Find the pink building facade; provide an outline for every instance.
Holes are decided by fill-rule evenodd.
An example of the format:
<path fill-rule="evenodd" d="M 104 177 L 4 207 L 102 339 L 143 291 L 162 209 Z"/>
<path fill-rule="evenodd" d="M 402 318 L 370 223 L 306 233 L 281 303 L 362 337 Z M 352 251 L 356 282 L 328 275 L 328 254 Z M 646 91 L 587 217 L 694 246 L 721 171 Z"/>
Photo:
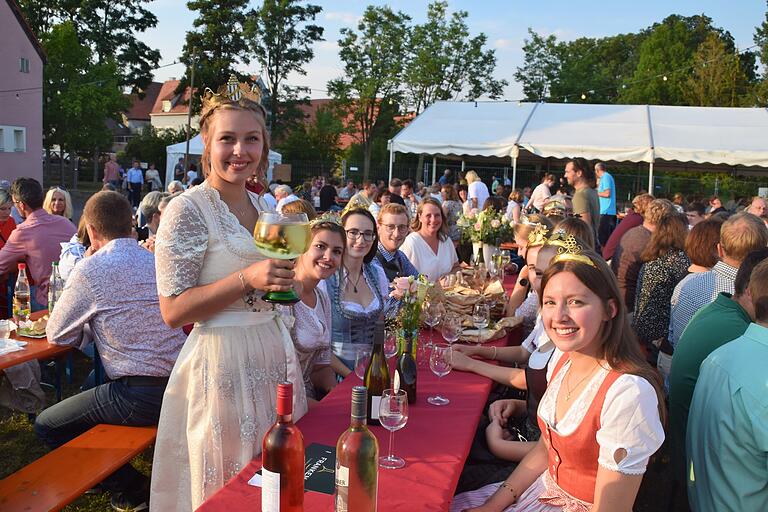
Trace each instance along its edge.
<path fill-rule="evenodd" d="M 23 16 L 15 0 L 0 0 L 0 86 L 0 179 L 12 181 L 18 177 L 25 176 L 34 178 L 43 183 L 43 143 L 42 139 L 43 117 L 43 68 L 45 57 L 43 50 Z"/>

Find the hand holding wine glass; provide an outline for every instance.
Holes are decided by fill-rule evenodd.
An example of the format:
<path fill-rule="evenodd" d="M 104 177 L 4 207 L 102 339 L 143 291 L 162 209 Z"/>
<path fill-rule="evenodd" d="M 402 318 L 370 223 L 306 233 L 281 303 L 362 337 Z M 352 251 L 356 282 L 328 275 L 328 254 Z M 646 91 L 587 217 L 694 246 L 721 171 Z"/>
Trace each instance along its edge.
<path fill-rule="evenodd" d="M 305 213 L 285 214 L 265 212 L 260 214 L 254 230 L 254 242 L 258 249 L 269 258 L 280 260 L 291 260 L 306 252 L 311 241 L 311 233 L 307 217 Z M 287 304 L 299 302 L 299 296 L 291 289 L 285 290 L 278 288 L 267 292 L 263 297 L 264 301 Z"/>
<path fill-rule="evenodd" d="M 391 469 L 397 469 L 405 467 L 405 460 L 393 454 L 393 439 L 394 431 L 401 429 L 406 425 L 408 418 L 408 398 L 405 390 L 399 390 L 387 389 L 383 391 L 381 400 L 379 403 L 379 419 L 382 426 L 390 432 L 388 456 L 379 458 L 379 465 L 384 468 Z"/>

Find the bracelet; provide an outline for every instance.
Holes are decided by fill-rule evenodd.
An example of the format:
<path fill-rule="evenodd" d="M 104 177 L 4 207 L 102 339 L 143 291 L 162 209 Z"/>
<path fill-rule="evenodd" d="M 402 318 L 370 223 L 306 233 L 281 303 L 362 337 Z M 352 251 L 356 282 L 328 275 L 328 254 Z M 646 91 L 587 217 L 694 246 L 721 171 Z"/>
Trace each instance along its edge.
<path fill-rule="evenodd" d="M 493 348 L 493 354 L 491 358 L 492 360 L 496 360 L 497 352 L 497 347 L 495 346 L 490 347 Z"/>
<path fill-rule="evenodd" d="M 508 491 L 512 493 L 514 501 L 512 502 L 514 503 L 518 500 L 518 496 L 516 492 L 510 485 L 505 482 L 503 482 L 500 487 L 500 488 L 504 488 L 508 490 Z"/>
<path fill-rule="evenodd" d="M 248 294 L 246 284 L 242 271 L 238 271 L 238 277 L 241 283 L 242 288 L 243 292 L 243 296 L 244 295 Z"/>

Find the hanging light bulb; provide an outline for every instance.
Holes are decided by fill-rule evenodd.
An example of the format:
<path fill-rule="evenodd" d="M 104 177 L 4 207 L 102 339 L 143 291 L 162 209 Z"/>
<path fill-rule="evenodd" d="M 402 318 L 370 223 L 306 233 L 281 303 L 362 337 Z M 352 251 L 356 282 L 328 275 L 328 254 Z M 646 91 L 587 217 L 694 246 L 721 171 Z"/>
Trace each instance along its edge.
<path fill-rule="evenodd" d="M 581 99 L 584 100 L 586 100 L 587 97 L 585 93 L 582 93 L 581 95 Z"/>
<path fill-rule="evenodd" d="M 665 74 L 662 79 L 664 80 L 662 81 L 668 81 L 668 78 Z"/>

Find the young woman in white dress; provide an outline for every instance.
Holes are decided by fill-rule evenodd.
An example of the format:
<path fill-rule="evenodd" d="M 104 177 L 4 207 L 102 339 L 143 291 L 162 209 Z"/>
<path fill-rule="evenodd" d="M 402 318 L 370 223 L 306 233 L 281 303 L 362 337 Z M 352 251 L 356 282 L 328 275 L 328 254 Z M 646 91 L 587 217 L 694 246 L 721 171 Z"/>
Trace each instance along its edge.
<path fill-rule="evenodd" d="M 542 278 L 542 319 L 547 333 L 557 349 L 549 364 L 547 389 L 538 407 L 538 421 L 542 434 L 538 443 L 504 482 L 493 484 L 455 496 L 451 511 L 490 512 L 513 511 L 552 512 L 566 510 L 570 512 L 631 512 L 648 460 L 663 442 L 664 404 L 660 377 L 645 361 L 626 317 L 625 307 L 614 275 L 602 258 L 591 252 L 581 252 L 575 240 L 572 249 L 565 249 L 555 257 Z"/>
<path fill-rule="evenodd" d="M 439 202 L 431 198 L 427 198 L 420 203 L 411 226 L 412 232 L 407 236 L 400 249 L 408 258 L 420 274 L 424 275 L 432 282 L 437 281 L 443 276 L 459 269 L 459 262 L 455 247 L 448 235 L 448 228 L 445 214 Z"/>
<path fill-rule="evenodd" d="M 150 504 L 152 511 L 193 511 L 260 452 L 263 435 L 274 421 L 277 382 L 288 380 L 294 383 L 294 420 L 299 418 L 308 410 L 300 367 L 288 330 L 272 306 L 260 300 L 263 290 L 290 290 L 294 282 L 293 262 L 268 259 L 256 249 L 251 236 L 260 213 L 266 209 L 264 201 L 244 188 L 252 173 L 262 176 L 266 168 L 269 144 L 263 108 L 246 93 L 236 99 L 224 93 L 216 95 L 207 92 L 200 123 L 205 148 L 201 159 L 206 181 L 176 198 L 164 210 L 155 245 L 160 307 L 164 319 L 172 328 L 194 323 L 194 327 L 178 358 L 166 388 L 155 447 Z"/>

